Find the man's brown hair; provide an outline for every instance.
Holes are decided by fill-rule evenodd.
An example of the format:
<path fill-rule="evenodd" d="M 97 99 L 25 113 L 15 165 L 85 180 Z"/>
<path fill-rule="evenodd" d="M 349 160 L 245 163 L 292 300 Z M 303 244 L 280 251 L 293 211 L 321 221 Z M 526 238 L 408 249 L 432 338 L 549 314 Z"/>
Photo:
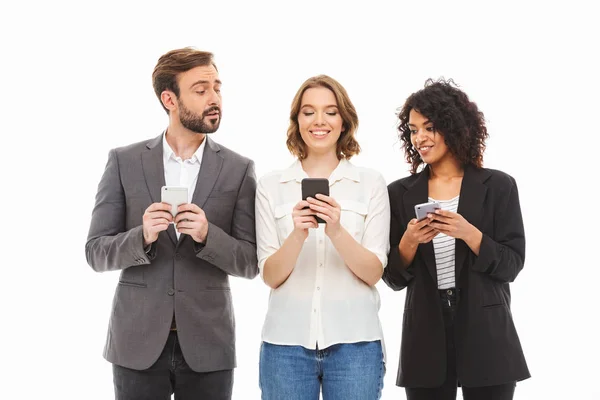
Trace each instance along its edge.
<path fill-rule="evenodd" d="M 177 80 L 178 73 L 179 74 L 200 66 L 212 66 L 217 69 L 213 59 L 213 54 L 209 52 L 200 51 L 190 47 L 170 51 L 160 57 L 154 69 L 152 76 L 154 91 L 166 113 L 170 112 L 164 106 L 161 100 L 161 95 L 163 91 L 168 90 L 173 92 L 179 98 L 180 90 Z"/>

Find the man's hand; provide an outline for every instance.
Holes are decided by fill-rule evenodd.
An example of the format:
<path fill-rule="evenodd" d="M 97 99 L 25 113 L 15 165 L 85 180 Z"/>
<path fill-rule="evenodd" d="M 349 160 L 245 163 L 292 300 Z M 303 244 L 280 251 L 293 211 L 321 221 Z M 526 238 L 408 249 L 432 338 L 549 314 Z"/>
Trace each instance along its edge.
<path fill-rule="evenodd" d="M 144 247 L 148 246 L 157 240 L 160 232 L 166 230 L 173 219 L 171 212 L 170 214 L 171 205 L 164 203 L 152 203 L 145 211 L 143 218 L 143 227 Z"/>
<path fill-rule="evenodd" d="M 199 243 L 205 243 L 208 232 L 208 223 L 204 211 L 195 204 L 191 203 L 179 205 L 177 210 L 178 212 L 174 220 L 176 229 L 178 232 L 190 235 L 195 242 Z"/>

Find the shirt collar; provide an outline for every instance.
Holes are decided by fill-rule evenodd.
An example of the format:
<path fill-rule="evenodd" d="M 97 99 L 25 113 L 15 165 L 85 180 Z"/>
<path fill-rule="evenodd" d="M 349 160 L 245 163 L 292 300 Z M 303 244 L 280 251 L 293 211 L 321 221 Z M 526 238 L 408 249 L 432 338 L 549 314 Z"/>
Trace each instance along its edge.
<path fill-rule="evenodd" d="M 166 130 L 163 134 L 162 144 L 163 142 L 163 159 L 165 162 L 172 158 L 175 160 L 176 156 L 174 152 L 168 143 L 166 139 Z M 203 152 L 207 141 L 206 135 L 201 144 L 195 152 L 190 159 L 190 162 L 194 163 L 202 159 Z"/>
<path fill-rule="evenodd" d="M 345 159 L 342 159 L 329 177 L 329 181 L 330 185 L 344 178 L 359 182 L 360 182 L 360 176 L 355 166 Z M 280 183 L 296 180 L 297 182 L 301 182 L 303 178 L 308 178 L 307 173 L 303 170 L 302 165 L 300 160 L 296 160 L 292 165 L 283 171 L 280 178 Z"/>

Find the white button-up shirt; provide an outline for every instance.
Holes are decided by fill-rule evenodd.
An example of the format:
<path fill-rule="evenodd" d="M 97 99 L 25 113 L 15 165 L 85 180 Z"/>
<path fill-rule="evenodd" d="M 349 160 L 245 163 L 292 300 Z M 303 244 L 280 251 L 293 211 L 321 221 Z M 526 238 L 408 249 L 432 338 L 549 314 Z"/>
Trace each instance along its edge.
<path fill-rule="evenodd" d="M 323 349 L 335 344 L 365 341 L 384 340 L 378 315 L 380 301 L 377 289 L 366 284 L 351 271 L 339 254 L 324 231 L 325 224 L 319 224 L 319 228 L 311 229 L 299 255 L 295 267 L 286 281 L 276 289 L 271 290 L 268 309 L 262 333 L 263 341 L 280 345 L 300 345 L 309 349 Z M 370 169 L 358 167 L 342 159 L 329 178 L 330 194 L 341 206 L 341 224 L 357 242 L 377 256 L 384 268 L 387 264 L 389 246 L 390 211 L 387 187 L 382 175 Z M 301 181 L 307 175 L 297 160 L 290 168 L 265 175 L 259 180 L 256 197 L 256 227 L 258 259 L 261 278 L 266 260 L 277 251 L 293 229 L 292 210 L 301 199 Z"/>
<path fill-rule="evenodd" d="M 188 203 L 191 203 L 195 189 L 205 147 L 206 137 L 191 158 L 184 160 L 176 155 L 166 140 L 166 132 L 163 136 L 163 157 L 165 180 L 166 186 L 179 186 L 188 188 Z M 178 240 L 181 234 L 176 229 L 175 231 Z"/>

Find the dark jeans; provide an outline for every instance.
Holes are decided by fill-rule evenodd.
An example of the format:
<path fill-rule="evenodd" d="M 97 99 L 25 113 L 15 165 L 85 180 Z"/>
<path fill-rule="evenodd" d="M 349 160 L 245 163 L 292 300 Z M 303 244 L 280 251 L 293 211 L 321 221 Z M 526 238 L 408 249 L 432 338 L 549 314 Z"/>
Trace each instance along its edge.
<path fill-rule="evenodd" d="M 116 400 L 166 400 L 171 399 L 171 395 L 175 394 L 175 400 L 230 400 L 232 395 L 233 377 L 233 370 L 228 370 L 200 373 L 192 371 L 184 359 L 177 337 L 176 331 L 171 331 L 164 349 L 156 363 L 146 370 L 134 370 L 113 364 L 113 375 Z"/>
<path fill-rule="evenodd" d="M 408 400 L 456 400 L 458 381 L 456 369 L 456 353 L 454 335 L 454 321 L 456 312 L 457 296 L 455 288 L 449 290 L 440 290 L 440 300 L 442 305 L 444 318 L 447 348 L 447 373 L 446 380 L 443 385 L 437 388 L 405 388 Z M 461 386 L 464 400 L 512 400 L 514 394 L 516 383 L 512 382 L 506 384 L 472 388 Z"/>

